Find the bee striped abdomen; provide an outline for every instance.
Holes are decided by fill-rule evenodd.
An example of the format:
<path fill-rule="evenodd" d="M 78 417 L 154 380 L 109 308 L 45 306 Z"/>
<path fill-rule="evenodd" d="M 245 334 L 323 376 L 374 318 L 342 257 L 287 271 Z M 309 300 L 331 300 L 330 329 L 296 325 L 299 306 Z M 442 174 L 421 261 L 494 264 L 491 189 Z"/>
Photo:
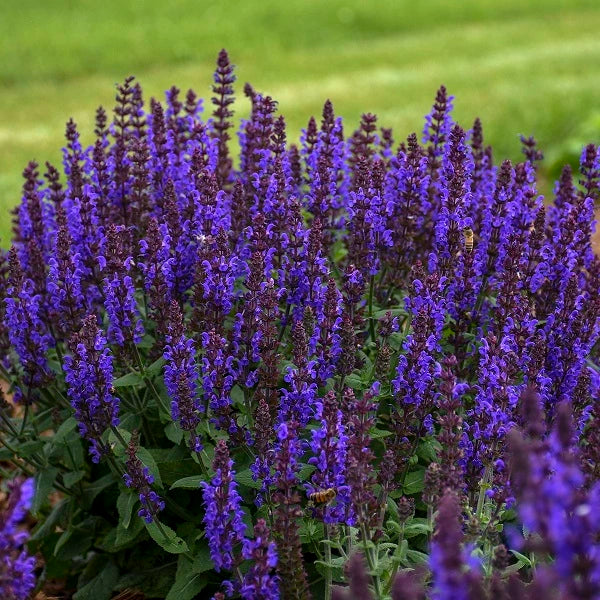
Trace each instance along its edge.
<path fill-rule="evenodd" d="M 336 492 L 334 488 L 328 488 L 328 489 L 316 491 L 308 496 L 309 500 L 317 504 L 322 504 L 327 503 L 333 500 L 336 496 Z"/>
<path fill-rule="evenodd" d="M 474 234 L 472 229 L 470 228 L 465 228 L 463 232 L 464 235 L 465 247 L 466 252 L 470 253 L 473 251 L 474 241 Z"/>

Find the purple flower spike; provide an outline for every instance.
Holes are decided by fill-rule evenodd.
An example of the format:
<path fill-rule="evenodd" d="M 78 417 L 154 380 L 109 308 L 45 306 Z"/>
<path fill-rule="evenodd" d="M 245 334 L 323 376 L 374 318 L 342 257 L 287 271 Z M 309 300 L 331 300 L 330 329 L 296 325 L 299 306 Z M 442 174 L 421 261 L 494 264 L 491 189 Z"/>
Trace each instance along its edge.
<path fill-rule="evenodd" d="M 119 425 L 119 400 L 115 395 L 112 387 L 113 375 L 113 359 L 102 331 L 97 327 L 97 319 L 93 314 L 84 319 L 80 332 L 72 336 L 69 342 L 71 353 L 64 358 L 65 379 L 67 386 L 67 393 L 75 412 L 75 417 L 78 421 L 80 434 L 90 443 L 90 452 L 95 463 L 109 450 L 101 438 L 105 431 L 110 427 Z"/>
<path fill-rule="evenodd" d="M 224 570 L 232 570 L 236 560 L 234 550 L 244 540 L 245 528 L 241 506 L 241 500 L 234 477 L 233 462 L 230 458 L 228 449 L 224 440 L 219 440 L 215 449 L 215 454 L 213 465 L 215 475 L 210 482 L 201 482 L 203 498 L 205 509 L 204 522 L 210 550 L 210 554 L 217 572 Z"/>

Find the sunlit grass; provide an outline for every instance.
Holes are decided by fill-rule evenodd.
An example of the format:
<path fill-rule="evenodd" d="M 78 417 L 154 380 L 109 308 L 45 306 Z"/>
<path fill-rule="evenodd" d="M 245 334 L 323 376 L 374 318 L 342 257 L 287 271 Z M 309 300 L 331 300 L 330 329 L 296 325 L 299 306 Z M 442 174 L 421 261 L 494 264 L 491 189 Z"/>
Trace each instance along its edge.
<path fill-rule="evenodd" d="M 214 59 L 221 46 L 227 47 L 238 66 L 239 82 L 251 81 L 256 88 L 275 96 L 290 125 L 290 138 L 295 138 L 311 114 L 318 114 L 327 96 L 352 127 L 363 111 L 377 112 L 383 125 L 394 127 L 397 139 L 420 127 L 439 83 L 445 83 L 456 98 L 456 116 L 467 127 L 476 115 L 482 118 L 487 139 L 499 156 L 519 157 L 518 133 L 536 135 L 551 164 L 572 156 L 579 141 L 600 141 L 600 6 L 594 1 L 508 1 L 468 0 L 457 3 L 443 0 L 366 2 L 301 0 L 290 2 L 201 2 L 193 0 L 131 2 L 117 1 L 26 0 L 4 4 L 0 24 L 0 208 L 4 213 L 19 200 L 21 170 L 28 159 L 59 161 L 65 120 L 73 116 L 80 126 L 84 140 L 89 142 L 96 105 L 113 106 L 114 84 L 130 73 L 140 78 L 147 95 L 160 95 L 171 83 L 208 97 Z M 7 217 L 0 223 L 0 234 L 4 239 L 9 229 Z M 244 115 L 248 102 L 241 98 L 237 115 Z"/>

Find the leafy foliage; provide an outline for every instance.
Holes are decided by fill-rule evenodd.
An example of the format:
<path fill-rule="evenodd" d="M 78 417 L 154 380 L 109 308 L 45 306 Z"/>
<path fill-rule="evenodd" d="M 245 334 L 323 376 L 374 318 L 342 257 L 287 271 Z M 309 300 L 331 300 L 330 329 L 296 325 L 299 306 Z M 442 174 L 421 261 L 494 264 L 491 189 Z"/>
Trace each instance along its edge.
<path fill-rule="evenodd" d="M 594 203 L 599 197 L 600 154 L 593 144 L 583 150 L 578 185 L 568 167 L 563 171 L 553 204 L 546 207 L 536 190 L 536 165 L 542 158 L 533 138 L 523 138 L 524 162 L 494 164 L 478 119 L 468 133 L 452 120 L 452 98 L 441 86 L 420 142 L 414 133 L 396 147 L 391 130 L 378 128 L 376 115 L 364 114 L 357 130 L 348 136 L 328 100 L 320 124 L 311 118 L 298 147 L 287 143 L 285 122 L 273 99 L 245 85 L 252 112 L 239 130 L 240 160 L 236 167 L 230 149 L 235 72 L 223 50 L 214 76 L 214 118 L 204 118 L 197 95 L 170 88 L 164 106 L 153 98 L 145 109 L 141 87 L 131 77 L 118 87 L 113 122 L 98 109 L 95 145 L 83 149 L 74 121 L 67 123 L 63 184 L 51 165 L 43 185 L 35 162 L 27 165 L 22 203 L 15 214 L 13 248 L 0 256 L 1 374 L 10 385 L 14 404 L 1 407 L 2 458 L 32 478 L 31 510 L 38 521 L 27 545 L 45 561 L 43 577 L 63 579 L 76 598 L 102 599 L 130 587 L 150 598 L 239 597 L 251 599 L 344 597 L 335 584 L 347 583 L 356 598 L 531 598 L 557 590 L 561 598 L 597 598 L 599 525 L 591 509 L 598 497 L 598 338 L 600 334 L 600 262 L 591 249 Z"/>

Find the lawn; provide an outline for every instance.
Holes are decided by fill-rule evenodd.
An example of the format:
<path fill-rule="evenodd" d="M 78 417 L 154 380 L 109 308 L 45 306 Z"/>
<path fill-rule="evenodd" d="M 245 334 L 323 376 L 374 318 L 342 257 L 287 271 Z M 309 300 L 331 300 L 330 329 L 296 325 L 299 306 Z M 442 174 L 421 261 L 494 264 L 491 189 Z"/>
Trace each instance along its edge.
<path fill-rule="evenodd" d="M 7 244 L 8 211 L 19 199 L 21 169 L 29 159 L 59 161 L 65 120 L 74 117 L 88 142 L 97 105 L 113 106 L 114 84 L 130 73 L 139 77 L 148 95 L 159 95 L 173 83 L 182 88 L 194 87 L 200 95 L 207 97 L 215 55 L 222 46 L 227 47 L 238 66 L 239 79 L 275 96 L 288 120 L 291 137 L 296 137 L 312 113 L 317 115 L 328 96 L 351 128 L 364 110 L 376 112 L 384 125 L 394 126 L 397 139 L 420 127 L 439 84 L 444 82 L 456 97 L 456 117 L 468 126 L 475 116 L 483 118 L 485 135 L 499 155 L 519 158 L 518 133 L 534 134 L 546 154 L 551 177 L 560 161 L 572 158 L 583 141 L 600 141 L 600 3 L 596 0 L 463 0 L 459 3 L 446 0 L 343 0 L 266 0 L 256 1 L 150 0 L 135 2 L 128 0 L 19 0 L 4 1 L 0 25 L 0 196 L 2 246 Z M 237 114 L 245 113 L 247 102 L 243 98 Z"/>

